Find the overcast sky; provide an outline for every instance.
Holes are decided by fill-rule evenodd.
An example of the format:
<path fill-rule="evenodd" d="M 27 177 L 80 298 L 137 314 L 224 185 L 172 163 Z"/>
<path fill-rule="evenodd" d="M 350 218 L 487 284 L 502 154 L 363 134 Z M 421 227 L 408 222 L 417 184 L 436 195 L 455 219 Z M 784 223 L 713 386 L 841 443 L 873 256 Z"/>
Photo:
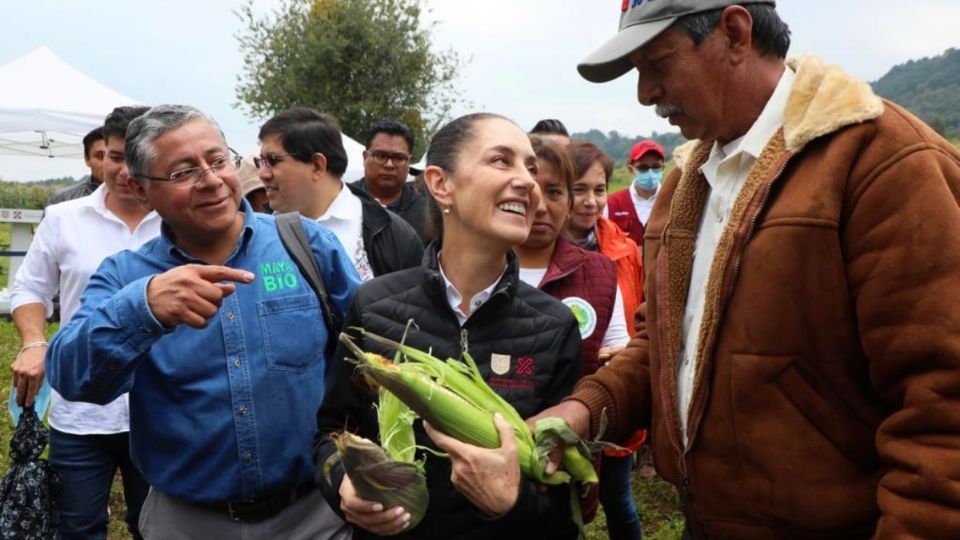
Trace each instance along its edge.
<path fill-rule="evenodd" d="M 242 0 L 9 0 L 0 22 L 0 65 L 41 46 L 47 46 L 68 63 L 103 84 L 144 103 L 189 103 L 219 120 L 231 144 L 245 152 L 255 149 L 258 122 L 248 118 L 236 107 L 235 86 L 242 63 L 235 36 L 242 24 L 233 13 Z M 575 64 L 616 31 L 622 0 L 427 0 L 428 19 L 436 21 L 433 38 L 437 47 L 457 50 L 465 64 L 458 85 L 473 107 L 455 113 L 485 110 L 505 114 L 527 130 L 540 118 L 553 117 L 563 120 L 572 132 L 596 128 L 635 136 L 674 130 L 636 102 L 633 74 L 603 85 L 588 83 L 577 75 Z M 960 44 L 956 30 L 960 17 L 960 0 L 914 0 L 910 2 L 887 0 L 783 0 L 777 7 L 794 32 L 791 54 L 812 52 L 864 79 L 876 80 L 894 65 L 910 59 L 936 55 Z M 0 178 L 38 179 L 63 174 L 85 174 L 83 163 L 77 160 L 44 160 L 41 167 L 24 168 L 23 158 L 0 158 Z M 265 14 L 278 4 L 275 0 L 255 0 L 256 10 Z"/>

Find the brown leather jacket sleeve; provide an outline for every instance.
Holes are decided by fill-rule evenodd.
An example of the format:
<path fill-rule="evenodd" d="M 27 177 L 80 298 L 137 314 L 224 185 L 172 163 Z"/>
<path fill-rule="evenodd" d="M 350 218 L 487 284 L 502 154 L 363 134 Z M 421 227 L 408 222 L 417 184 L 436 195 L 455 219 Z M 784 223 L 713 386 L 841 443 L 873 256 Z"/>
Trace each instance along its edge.
<path fill-rule="evenodd" d="M 601 415 L 606 411 L 607 427 L 602 436 L 603 440 L 624 444 L 637 429 L 648 427 L 650 422 L 650 396 L 649 343 L 645 320 L 646 302 L 639 306 L 635 319 L 636 332 L 626 347 L 611 359 L 609 363 L 590 376 L 584 378 L 577 384 L 572 395 L 565 399 L 579 401 L 585 404 L 591 413 L 590 438 L 596 437 L 599 431 Z"/>
<path fill-rule="evenodd" d="M 960 336 L 960 153 L 937 140 L 926 141 L 893 152 L 861 181 L 849 186 L 847 218 L 841 231 L 844 250 L 847 257 L 847 277 L 857 313 L 863 350 L 869 359 L 870 382 L 893 412 L 880 423 L 876 438 L 878 452 L 884 463 L 876 495 L 881 512 L 875 538 L 960 538 Z"/>

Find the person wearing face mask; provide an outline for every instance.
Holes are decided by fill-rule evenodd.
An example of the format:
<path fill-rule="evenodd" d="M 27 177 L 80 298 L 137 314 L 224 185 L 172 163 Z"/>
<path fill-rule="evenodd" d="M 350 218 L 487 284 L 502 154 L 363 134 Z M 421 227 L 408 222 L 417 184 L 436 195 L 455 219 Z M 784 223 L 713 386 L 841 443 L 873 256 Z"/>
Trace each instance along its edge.
<path fill-rule="evenodd" d="M 633 177 L 631 186 L 610 195 L 608 199 L 608 217 L 642 248 L 643 242 L 643 232 L 653 207 L 664 170 L 665 152 L 662 146 L 652 140 L 648 139 L 636 143 L 631 150 L 628 167 Z"/>

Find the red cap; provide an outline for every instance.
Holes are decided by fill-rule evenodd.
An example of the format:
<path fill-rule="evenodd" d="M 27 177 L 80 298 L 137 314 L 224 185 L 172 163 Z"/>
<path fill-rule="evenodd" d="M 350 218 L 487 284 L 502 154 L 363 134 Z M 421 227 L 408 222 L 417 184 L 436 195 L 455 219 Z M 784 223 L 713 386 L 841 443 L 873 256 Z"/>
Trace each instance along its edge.
<path fill-rule="evenodd" d="M 645 154 L 652 151 L 658 154 L 663 159 L 665 159 L 665 152 L 662 146 L 652 140 L 648 139 L 639 142 L 634 145 L 630 153 L 629 162 L 631 163 L 641 158 Z"/>

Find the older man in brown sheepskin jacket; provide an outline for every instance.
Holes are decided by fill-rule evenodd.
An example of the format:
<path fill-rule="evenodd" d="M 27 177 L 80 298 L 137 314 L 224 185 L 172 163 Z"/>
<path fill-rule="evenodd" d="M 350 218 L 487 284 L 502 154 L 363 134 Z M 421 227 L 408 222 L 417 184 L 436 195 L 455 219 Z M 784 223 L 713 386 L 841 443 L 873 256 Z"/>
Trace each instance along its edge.
<path fill-rule="evenodd" d="M 769 0 L 629 0 L 624 2 L 619 33 L 577 67 L 586 79 L 602 83 L 637 69 L 639 99 L 699 143 L 663 185 L 645 234 L 646 303 L 637 311 L 638 336 L 606 367 L 581 382 L 571 397 L 543 415 L 562 415 L 583 434 L 596 434 L 604 408 L 610 423 L 605 438 L 622 441 L 637 428 L 651 427 L 657 471 L 679 489 L 687 519 L 686 537 L 718 539 L 843 538 L 960 538 L 960 152 L 904 109 L 873 95 L 868 85 L 811 56 L 785 60 L 790 34 Z"/>

